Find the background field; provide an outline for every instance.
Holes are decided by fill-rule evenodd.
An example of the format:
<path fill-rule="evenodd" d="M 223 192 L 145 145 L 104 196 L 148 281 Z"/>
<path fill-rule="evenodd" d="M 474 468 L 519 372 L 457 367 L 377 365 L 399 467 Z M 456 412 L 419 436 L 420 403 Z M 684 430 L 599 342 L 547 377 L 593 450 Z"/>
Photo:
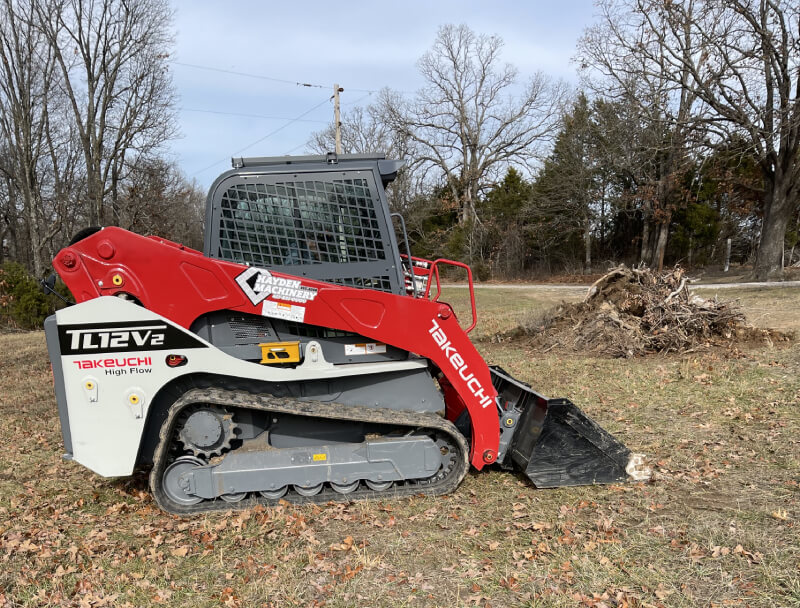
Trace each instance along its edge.
<path fill-rule="evenodd" d="M 43 333 L 0 334 L 0 606 L 138 606 L 156 604 L 168 606 L 485 606 L 800 606 L 800 344 L 731 354 L 719 352 L 628 360 L 540 354 L 522 342 L 494 343 L 491 338 L 563 299 L 578 299 L 583 290 L 478 290 L 481 321 L 475 335 L 485 356 L 548 395 L 569 397 L 636 451 L 645 452 L 656 473 L 652 483 L 536 491 L 517 476 L 499 471 L 471 473 L 453 496 L 300 508 L 290 506 L 181 520 L 161 513 L 150 500 L 144 475 L 125 480 L 102 480 L 74 463 L 64 462 Z M 800 289 L 720 290 L 720 297 L 739 297 L 757 325 L 800 330 Z M 466 290 L 447 289 L 444 297 L 464 305 Z"/>

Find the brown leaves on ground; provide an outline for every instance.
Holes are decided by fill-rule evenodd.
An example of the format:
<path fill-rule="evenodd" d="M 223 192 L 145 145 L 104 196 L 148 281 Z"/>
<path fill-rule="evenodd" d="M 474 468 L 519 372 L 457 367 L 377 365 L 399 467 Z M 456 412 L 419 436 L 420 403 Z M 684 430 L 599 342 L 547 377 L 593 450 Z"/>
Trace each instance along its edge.
<path fill-rule="evenodd" d="M 372 606 L 523 606 L 616 608 L 792 605 L 800 580 L 796 550 L 797 524 L 800 513 L 800 439 L 796 405 L 800 400 L 800 350 L 765 351 L 748 359 L 635 359 L 535 357 L 519 345 L 482 345 L 516 376 L 532 380 L 545 394 L 570 396 L 629 446 L 646 453 L 658 472 L 653 483 L 537 490 L 512 473 L 495 469 L 468 475 L 462 487 L 447 497 L 299 506 L 290 504 L 182 519 L 166 515 L 153 505 L 144 474 L 121 480 L 106 480 L 60 458 L 61 446 L 49 372 L 42 334 L 32 334 L 26 341 L 0 336 L 0 435 L 5 455 L 0 461 L 0 608 L 55 606 L 130 608 L 149 605 L 169 607 Z"/>

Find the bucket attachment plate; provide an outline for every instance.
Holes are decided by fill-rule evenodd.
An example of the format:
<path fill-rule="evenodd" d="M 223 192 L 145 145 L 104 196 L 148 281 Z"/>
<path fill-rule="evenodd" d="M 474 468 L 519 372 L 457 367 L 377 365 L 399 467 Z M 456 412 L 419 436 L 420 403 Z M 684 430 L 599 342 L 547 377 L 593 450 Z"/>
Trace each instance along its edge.
<path fill-rule="evenodd" d="M 501 454 L 505 465 L 521 471 L 539 488 L 600 484 L 649 478 L 649 473 L 642 467 L 641 457 L 632 454 L 630 450 L 586 415 L 568 399 L 548 399 L 532 390 L 528 385 L 513 378 L 499 367 L 491 367 L 493 384 L 499 395 L 501 410 Z M 504 428 L 504 422 L 509 422 L 515 418 L 513 426 Z"/>

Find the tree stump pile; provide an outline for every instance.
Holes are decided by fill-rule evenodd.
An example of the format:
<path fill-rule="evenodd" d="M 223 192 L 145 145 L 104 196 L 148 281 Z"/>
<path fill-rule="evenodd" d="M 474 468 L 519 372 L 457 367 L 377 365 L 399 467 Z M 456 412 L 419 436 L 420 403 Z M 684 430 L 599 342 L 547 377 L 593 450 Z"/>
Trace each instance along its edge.
<path fill-rule="evenodd" d="M 748 324 L 741 308 L 736 302 L 702 298 L 690 292 L 684 270 L 678 266 L 670 271 L 658 273 L 646 268 L 618 266 L 593 283 L 583 303 L 563 304 L 526 331 L 548 350 L 559 346 L 576 351 L 588 351 L 618 357 L 630 357 L 656 353 L 686 353 L 705 346 L 730 346 L 744 342 L 769 342 L 787 339 L 786 335 L 771 330 L 759 329 Z"/>

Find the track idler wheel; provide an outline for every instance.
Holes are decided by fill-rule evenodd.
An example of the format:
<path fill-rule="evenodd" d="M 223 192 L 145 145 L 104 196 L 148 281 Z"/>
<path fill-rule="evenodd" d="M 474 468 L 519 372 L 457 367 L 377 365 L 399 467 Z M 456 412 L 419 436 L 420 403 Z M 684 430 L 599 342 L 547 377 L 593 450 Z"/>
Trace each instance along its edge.
<path fill-rule="evenodd" d="M 203 461 L 193 456 L 186 455 L 180 457 L 168 466 L 163 474 L 163 489 L 166 495 L 173 501 L 178 504 L 185 506 L 190 506 L 200 503 L 203 499 L 188 492 L 188 480 L 184 478 L 184 474 L 197 467 L 206 465 Z"/>

